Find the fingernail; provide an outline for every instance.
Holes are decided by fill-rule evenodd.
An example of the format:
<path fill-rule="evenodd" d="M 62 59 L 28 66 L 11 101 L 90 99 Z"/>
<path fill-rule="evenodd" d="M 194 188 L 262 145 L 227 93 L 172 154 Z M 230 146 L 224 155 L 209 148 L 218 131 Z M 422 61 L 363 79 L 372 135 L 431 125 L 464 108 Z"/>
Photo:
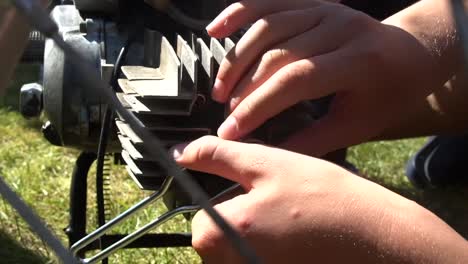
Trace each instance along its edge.
<path fill-rule="evenodd" d="M 229 116 L 223 123 L 219 128 L 217 132 L 218 136 L 223 139 L 235 139 L 238 133 L 238 123 L 235 117 L 231 116 Z"/>
<path fill-rule="evenodd" d="M 213 29 L 213 28 L 215 25 L 217 21 L 215 20 L 217 19 L 214 20 L 209 24 L 208 25 L 206 28 L 206 30 L 210 33 Z"/>
<path fill-rule="evenodd" d="M 215 30 L 216 27 L 224 17 L 224 16 L 222 13 L 219 15 L 205 28 L 208 32 L 209 33 L 214 33 L 211 31 Z"/>
<path fill-rule="evenodd" d="M 182 143 L 184 144 L 179 144 L 173 147 L 169 150 L 169 153 L 176 161 L 180 159 L 183 155 L 184 151 L 188 144 L 189 143 Z"/>
<path fill-rule="evenodd" d="M 213 100 L 214 100 L 218 102 L 222 102 L 224 90 L 224 85 L 223 81 L 217 78 L 213 86 L 212 92 L 212 96 Z"/>

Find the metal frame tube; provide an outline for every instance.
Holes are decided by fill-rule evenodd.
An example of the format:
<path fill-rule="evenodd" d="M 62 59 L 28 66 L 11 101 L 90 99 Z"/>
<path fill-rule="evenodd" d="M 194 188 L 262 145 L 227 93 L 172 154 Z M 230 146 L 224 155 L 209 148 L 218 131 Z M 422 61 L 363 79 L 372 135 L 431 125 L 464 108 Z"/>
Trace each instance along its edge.
<path fill-rule="evenodd" d="M 123 248 L 137 239 L 141 237 L 155 228 L 163 224 L 174 217 L 178 215 L 188 213 L 192 213 L 197 211 L 201 208 L 198 206 L 183 206 L 175 209 L 162 215 L 156 219 L 134 232 L 125 237 L 112 245 L 103 250 L 94 256 L 90 258 L 82 260 L 82 263 L 89 264 L 95 263 L 100 261 L 106 258 L 113 253 L 119 249 Z"/>
<path fill-rule="evenodd" d="M 160 189 L 156 192 L 138 203 L 118 216 L 99 228 L 85 237 L 81 239 L 77 242 L 70 248 L 72 253 L 72 254 L 76 255 L 80 249 L 85 247 L 101 237 L 110 229 L 124 220 L 128 218 L 137 212 L 151 204 L 163 196 L 168 190 L 172 183 L 173 179 L 172 177 L 168 177 L 164 182 Z"/>

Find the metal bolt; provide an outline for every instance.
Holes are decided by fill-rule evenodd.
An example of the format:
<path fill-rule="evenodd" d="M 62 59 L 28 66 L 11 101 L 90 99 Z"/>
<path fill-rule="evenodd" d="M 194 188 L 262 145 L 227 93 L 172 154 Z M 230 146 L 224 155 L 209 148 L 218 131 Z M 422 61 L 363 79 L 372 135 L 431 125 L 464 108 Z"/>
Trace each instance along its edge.
<path fill-rule="evenodd" d="M 20 93 L 20 111 L 24 118 L 31 118 L 38 117 L 42 111 L 43 101 L 42 93 L 43 89 L 41 85 L 37 83 L 29 83 L 31 84 L 26 84 L 22 86 Z"/>

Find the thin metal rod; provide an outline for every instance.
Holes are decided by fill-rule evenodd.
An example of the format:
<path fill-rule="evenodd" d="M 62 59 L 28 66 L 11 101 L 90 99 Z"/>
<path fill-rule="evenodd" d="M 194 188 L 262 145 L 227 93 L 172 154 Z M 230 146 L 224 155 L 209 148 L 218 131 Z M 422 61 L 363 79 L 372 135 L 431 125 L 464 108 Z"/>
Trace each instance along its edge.
<path fill-rule="evenodd" d="M 78 251 L 82 249 L 96 240 L 103 236 L 107 231 L 113 227 L 131 216 L 135 213 L 145 208 L 163 196 L 168 190 L 171 185 L 173 178 L 171 177 L 167 177 L 160 189 L 156 192 L 150 196 L 144 199 L 110 221 L 85 237 L 81 239 L 72 246 L 71 249 L 72 254 L 77 255 Z"/>
<path fill-rule="evenodd" d="M 52 233 L 45 225 L 41 220 L 26 204 L 4 181 L 0 174 L 0 193 L 6 200 L 18 213 L 28 224 L 31 228 L 39 237 L 43 241 L 54 251 L 59 259 L 64 263 L 80 263 L 74 257 L 62 244 Z"/>
<path fill-rule="evenodd" d="M 94 256 L 90 258 L 83 260 L 82 263 L 89 264 L 95 263 L 100 261 L 106 258 L 113 253 L 119 249 L 123 248 L 144 235 L 149 232 L 153 229 L 163 224 L 174 217 L 181 214 L 197 212 L 200 208 L 200 206 L 185 206 L 183 207 L 177 208 L 164 214 L 159 217 L 136 231 L 132 233 L 110 246 L 100 252 Z"/>
<path fill-rule="evenodd" d="M 82 260 L 83 263 L 90 264 L 98 262 L 106 258 L 116 251 L 120 249 L 125 247 L 137 239 L 141 237 L 146 234 L 153 229 L 163 224 L 178 215 L 188 213 L 194 213 L 200 210 L 200 206 L 196 205 L 191 206 L 185 206 L 177 208 L 171 211 L 167 212 L 151 222 L 129 235 L 123 238 L 94 256 L 88 259 Z M 243 188 L 238 184 L 234 184 L 211 199 L 211 201 L 214 201 L 229 197 L 230 194 L 234 193 L 238 193 Z"/>

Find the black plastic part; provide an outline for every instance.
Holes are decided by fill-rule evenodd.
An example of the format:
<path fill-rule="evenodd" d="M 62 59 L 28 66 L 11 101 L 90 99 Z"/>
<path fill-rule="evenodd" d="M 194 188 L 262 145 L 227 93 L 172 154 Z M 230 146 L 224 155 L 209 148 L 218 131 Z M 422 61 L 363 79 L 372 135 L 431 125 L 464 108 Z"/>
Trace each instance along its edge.
<path fill-rule="evenodd" d="M 88 173 L 90 168 L 96 159 L 96 153 L 82 152 L 79 156 L 75 164 L 75 167 L 72 175 L 70 193 L 70 211 L 69 226 L 64 230 L 68 237 L 70 246 L 86 235 L 86 217 L 87 195 L 87 183 Z M 84 257 L 84 251 L 80 251 L 78 255 L 80 257 Z"/>
<path fill-rule="evenodd" d="M 149 234 L 145 235 L 126 246 L 125 248 L 162 248 L 185 247 L 190 247 L 192 238 L 191 234 L 187 233 L 176 233 L 174 234 Z M 105 244 L 110 245 L 118 241 L 126 236 L 121 234 L 115 234 L 113 235 L 106 235 L 101 238 L 102 243 Z M 99 242 L 95 241 L 83 249 L 85 252 L 98 249 L 100 248 Z"/>
<path fill-rule="evenodd" d="M 411 183 L 418 188 L 445 187 L 446 186 L 465 185 L 468 181 L 468 152 L 468 136 L 438 136 L 430 138 L 426 144 L 409 160 L 406 169 L 406 174 Z"/>
<path fill-rule="evenodd" d="M 55 126 L 49 121 L 48 121 L 42 126 L 42 130 L 41 128 L 44 137 L 48 142 L 55 146 L 63 146 L 62 141 L 58 132 Z"/>

